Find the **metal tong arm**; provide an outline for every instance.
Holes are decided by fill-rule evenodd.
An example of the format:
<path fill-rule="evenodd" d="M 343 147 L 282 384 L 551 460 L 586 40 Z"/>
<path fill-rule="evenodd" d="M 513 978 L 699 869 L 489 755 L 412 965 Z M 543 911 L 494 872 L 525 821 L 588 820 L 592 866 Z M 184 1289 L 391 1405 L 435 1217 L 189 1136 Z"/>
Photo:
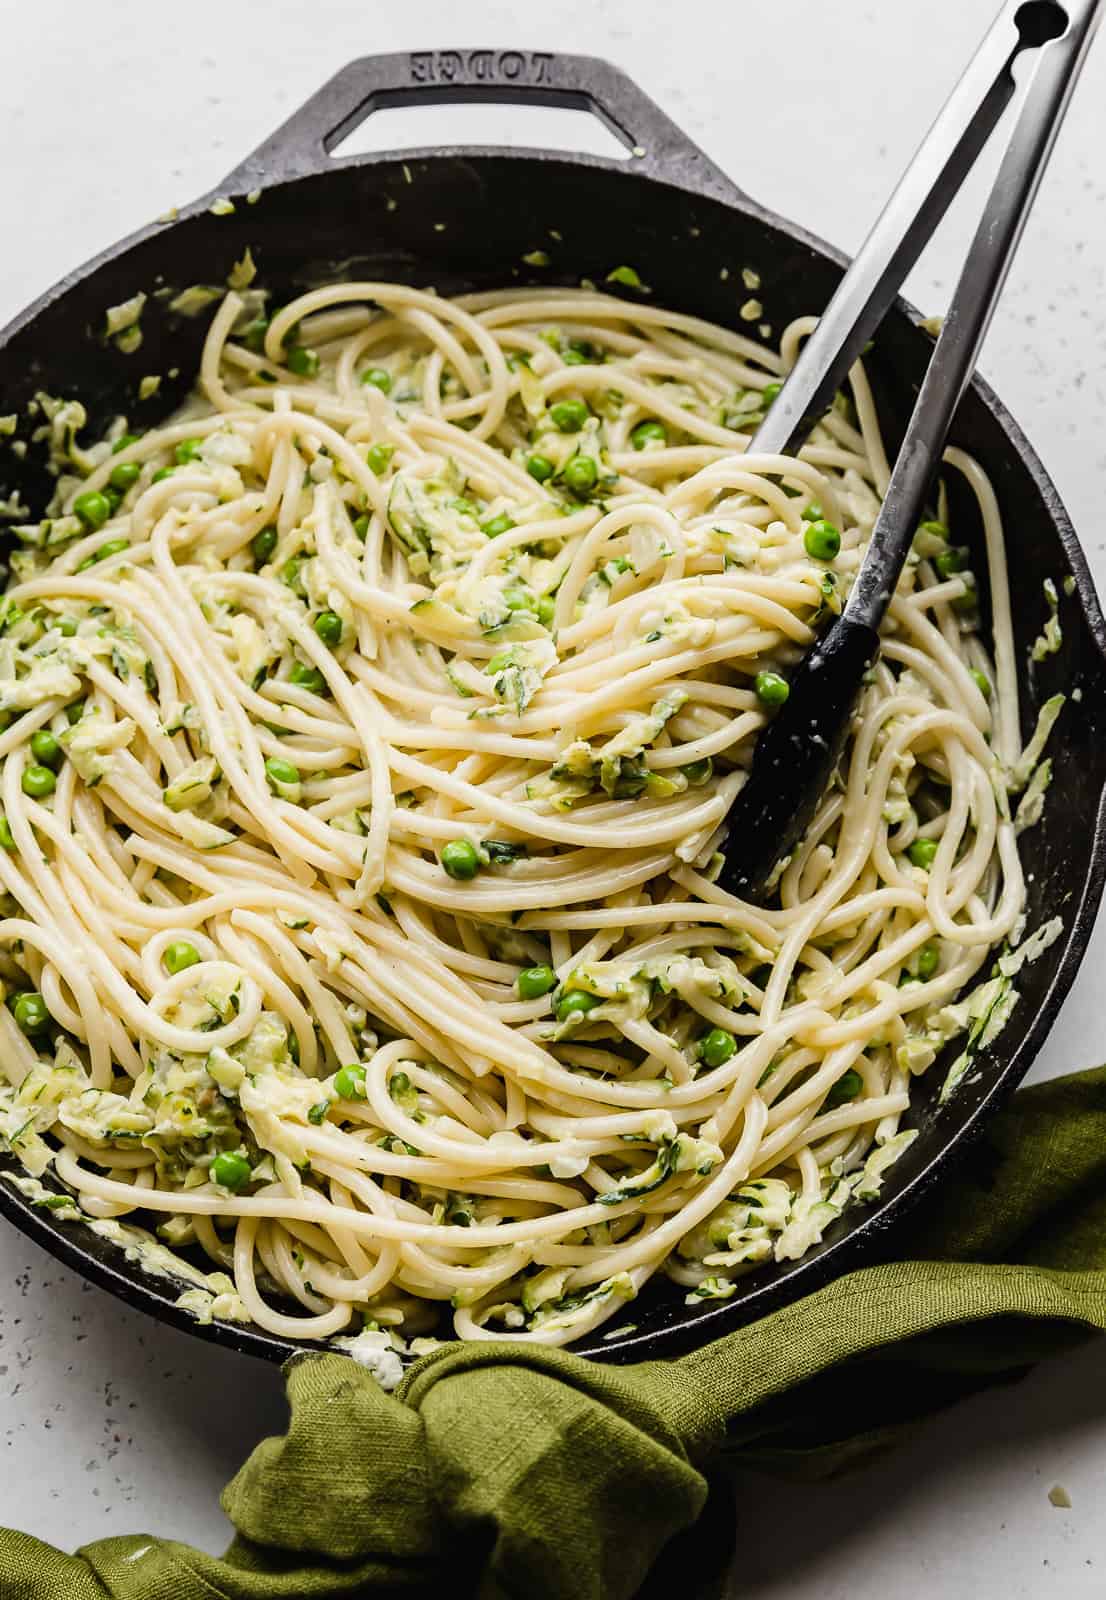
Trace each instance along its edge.
<path fill-rule="evenodd" d="M 893 593 L 925 504 L 951 422 L 972 374 L 1091 40 L 1106 8 L 1106 0 L 1063 0 L 1063 6 L 1046 0 L 1039 11 L 1022 5 L 1019 14 L 1032 13 L 1046 23 L 1049 12 L 1067 16 L 1066 32 L 1041 43 L 1024 100 L 975 235 L 918 396 L 869 544 L 845 608 L 848 619 L 877 628 Z"/>
<path fill-rule="evenodd" d="M 975 159 L 999 111 L 1013 93 L 1013 60 L 1023 50 L 1038 49 L 1031 81 L 919 394 L 866 554 L 843 613 L 807 653 L 791 678 L 789 698 L 759 737 L 750 774 L 730 810 L 719 885 L 740 896 L 756 894 L 804 835 L 838 759 L 863 675 L 878 654 L 878 630 L 909 550 L 955 410 L 964 392 L 1091 39 L 1106 7 L 1105 0 L 1031 0 L 1005 7 L 819 324 L 750 447 L 753 452 L 784 452 L 801 438 L 810 417 L 828 399 L 891 301 L 900 281 Z"/>
<path fill-rule="evenodd" d="M 1100 0 L 1028 0 L 1007 0 L 945 104 L 804 346 L 783 388 L 750 445 L 751 453 L 793 453 L 828 406 L 848 371 L 878 327 L 902 285 L 979 156 L 1016 90 L 1013 66 L 1020 55 L 1067 31 L 1060 51 L 1042 52 L 1051 58 L 1050 84 L 1058 77 L 1070 87 L 1100 11 Z M 1035 122 L 1052 97 L 1042 93 Z M 1052 115 L 1061 115 L 1066 96 Z"/>

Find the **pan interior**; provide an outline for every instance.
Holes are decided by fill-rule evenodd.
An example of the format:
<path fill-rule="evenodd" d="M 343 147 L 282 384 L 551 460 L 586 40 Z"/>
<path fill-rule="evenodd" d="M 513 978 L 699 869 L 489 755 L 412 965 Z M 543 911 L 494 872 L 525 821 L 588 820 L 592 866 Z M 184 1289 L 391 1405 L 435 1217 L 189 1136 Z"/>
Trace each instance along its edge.
<path fill-rule="evenodd" d="M 791 319 L 825 306 L 841 273 L 840 261 L 811 239 L 747 202 L 729 206 L 586 158 L 463 152 L 364 161 L 235 199 L 233 212 L 217 215 L 201 204 L 172 224 L 158 225 L 66 280 L 0 336 L 0 415 L 22 412 L 38 391 L 83 401 L 93 432 L 122 412 L 134 427 L 150 427 L 172 412 L 192 386 L 208 315 L 186 316 L 170 309 L 177 292 L 195 284 L 221 286 L 248 247 L 274 303 L 334 279 L 398 280 L 451 293 L 516 285 L 601 285 L 620 264 L 634 266 L 646 288 L 644 298 L 773 341 Z M 690 1348 L 792 1297 L 879 1249 L 889 1223 L 975 1130 L 985 1110 L 1025 1073 L 1072 979 L 1093 920 L 1104 869 L 1100 804 L 1106 779 L 1106 639 L 1086 568 L 1056 495 L 1012 421 L 978 382 L 959 411 L 952 438 L 987 467 L 1006 518 L 1013 574 L 1012 599 L 1024 732 L 1051 693 L 1075 693 L 1053 736 L 1054 781 L 1042 822 L 1020 839 L 1029 886 L 1028 929 L 1060 915 L 1065 933 L 1019 980 L 1021 997 L 1010 1021 L 945 1108 L 935 1102 L 944 1074 L 940 1059 L 916 1084 L 907 1124 L 921 1135 L 889 1175 L 880 1204 L 850 1211 L 802 1262 L 758 1269 L 728 1302 L 688 1309 L 679 1290 L 656 1282 L 632 1305 L 632 1329 L 586 1339 L 577 1348 L 614 1361 Z M 0 1183 L 0 1206 L 22 1227 L 80 1270 L 161 1317 L 196 1327 L 175 1305 L 178 1285 L 144 1275 L 116 1246 L 32 1207 L 7 1183 Z M 887 319 L 868 360 L 890 449 L 894 449 L 933 343 L 902 307 Z M 21 460 L 0 439 L 0 499 L 16 493 L 37 515 L 52 487 L 34 447 Z M 141 349 L 126 356 L 102 337 L 105 310 L 139 292 L 148 294 Z M 1047 614 L 1042 585 L 1050 577 L 1062 595 L 1063 645 L 1058 653 L 1034 664 L 1029 652 Z M 219 1324 L 199 1331 L 253 1353 L 280 1357 L 293 1346 L 252 1329 Z M 970 496 L 950 473 L 951 515 L 959 540 L 976 544 L 980 534 Z M 549 255 L 549 267 L 536 268 L 522 259 L 538 250 Z M 159 378 L 156 394 L 140 400 L 142 379 Z"/>

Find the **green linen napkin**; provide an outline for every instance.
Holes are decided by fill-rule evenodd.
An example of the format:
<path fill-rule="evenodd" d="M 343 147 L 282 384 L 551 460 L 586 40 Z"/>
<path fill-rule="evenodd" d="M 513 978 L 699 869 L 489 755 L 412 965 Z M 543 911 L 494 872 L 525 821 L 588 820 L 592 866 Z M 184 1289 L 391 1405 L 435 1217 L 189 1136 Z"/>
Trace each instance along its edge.
<path fill-rule="evenodd" d="M 607 1368 L 566 1352 L 500 1343 L 446 1346 L 418 1362 L 393 1396 L 345 1356 L 299 1357 L 286 1368 L 291 1420 L 287 1435 L 261 1442 L 223 1495 L 238 1535 L 222 1559 L 165 1539 L 139 1535 L 98 1540 L 72 1557 L 16 1531 L 0 1532 L 0 1597 L 17 1600 L 343 1600 L 348 1596 L 474 1597 L 490 1600 L 629 1600 L 659 1557 L 687 1595 L 718 1549 L 714 1530 L 733 1519 L 719 1495 L 702 1523 L 710 1464 L 724 1448 L 746 1461 L 797 1474 L 833 1472 L 885 1445 L 929 1413 L 985 1385 L 1021 1375 L 1028 1366 L 1106 1326 L 1106 1067 L 1021 1091 L 964 1165 L 893 1238 L 904 1259 L 849 1274 L 808 1297 L 679 1360 Z"/>

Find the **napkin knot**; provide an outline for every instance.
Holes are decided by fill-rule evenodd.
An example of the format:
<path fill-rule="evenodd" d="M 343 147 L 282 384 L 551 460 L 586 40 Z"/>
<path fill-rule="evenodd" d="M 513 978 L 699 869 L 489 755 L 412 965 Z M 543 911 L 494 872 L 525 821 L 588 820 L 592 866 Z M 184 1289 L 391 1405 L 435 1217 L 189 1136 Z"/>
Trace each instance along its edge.
<path fill-rule="evenodd" d="M 411 1577 L 495 1571 L 503 1592 L 607 1597 L 633 1594 L 664 1542 L 697 1519 L 706 1497 L 707 1483 L 691 1457 L 703 1441 L 682 1436 L 679 1412 L 640 1380 L 641 1369 L 602 1368 L 558 1350 L 490 1344 L 440 1350 L 420 1363 L 393 1396 L 384 1393 L 370 1374 L 342 1355 L 312 1354 L 292 1359 L 286 1371 L 291 1418 L 287 1434 L 263 1441 L 225 1491 L 223 1504 L 243 1541 L 304 1556 L 391 1566 Z"/>

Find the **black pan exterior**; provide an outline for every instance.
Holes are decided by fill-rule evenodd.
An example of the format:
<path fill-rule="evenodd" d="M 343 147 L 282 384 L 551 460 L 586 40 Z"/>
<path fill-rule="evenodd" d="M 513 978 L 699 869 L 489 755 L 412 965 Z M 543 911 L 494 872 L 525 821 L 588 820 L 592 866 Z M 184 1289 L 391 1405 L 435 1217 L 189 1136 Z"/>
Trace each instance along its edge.
<path fill-rule="evenodd" d="M 657 145 L 626 163 L 529 151 L 440 150 L 331 162 L 328 170 L 281 176 L 296 165 L 280 135 L 232 180 L 233 214 L 215 215 L 206 201 L 112 249 L 58 285 L 0 334 L 0 415 L 22 410 L 37 390 L 83 400 L 97 424 L 123 411 L 134 428 L 152 426 L 171 411 L 192 385 L 208 315 L 186 318 L 168 311 L 169 294 L 194 283 L 221 284 L 248 247 L 276 301 L 333 277 L 400 280 L 451 292 L 516 284 L 601 284 L 616 265 L 634 265 L 654 302 L 750 332 L 738 309 L 749 297 L 741 269 L 760 274 L 763 318 L 774 329 L 827 303 L 843 270 L 838 253 L 742 196 L 611 68 L 559 57 L 553 70 L 598 77 L 607 121 L 627 131 L 616 95 L 628 94 L 643 143 L 656 130 Z M 945 1062 L 916 1082 L 908 1118 L 921 1135 L 888 1175 L 880 1204 L 853 1209 L 801 1262 L 760 1269 L 741 1282 L 732 1300 L 688 1309 L 682 1293 L 661 1279 L 625 1311 L 630 1331 L 587 1338 L 577 1348 L 609 1361 L 640 1359 L 689 1350 L 886 1253 L 894 1221 L 964 1152 L 989 1115 L 1029 1069 L 1071 985 L 1091 932 L 1106 873 L 1106 630 L 1083 555 L 1055 489 L 1017 425 L 984 382 L 975 381 L 958 414 L 952 440 L 979 458 L 991 477 L 1006 519 L 1024 730 L 1031 730 L 1042 701 L 1058 690 L 1072 696 L 1051 738 L 1054 781 L 1042 821 L 1020 840 L 1029 884 L 1028 928 L 1061 915 L 1064 935 L 1017 979 L 1022 995 L 1008 1024 L 945 1107 L 935 1104 Z M 144 1274 L 118 1247 L 27 1203 L 13 1185 L 0 1181 L 0 1210 L 59 1259 L 128 1302 L 200 1335 L 248 1353 L 279 1360 L 297 1346 L 235 1323 L 198 1324 L 175 1304 L 180 1285 Z M 871 364 L 890 440 L 912 405 L 933 341 L 901 302 L 880 332 Z M 124 356 L 101 338 L 105 309 L 141 290 L 150 294 L 139 352 Z M 21 460 L 0 442 L 0 497 L 17 488 L 36 510 L 48 489 L 32 450 Z M 1028 652 L 1048 613 L 1041 585 L 1050 577 L 1061 591 L 1061 651 L 1033 665 Z M 974 510 L 953 472 L 948 478 L 958 536 L 978 541 Z M 562 86 L 538 98 L 594 105 L 598 94 Z M 341 120 L 323 92 L 310 106 L 320 129 Z M 157 397 L 138 402 L 138 382 L 146 373 L 165 375 Z M 550 266 L 536 269 L 522 259 L 537 249 L 549 253 Z M 0 1155 L 0 1173 L 20 1170 L 10 1157 Z M 382 63 L 355 64 L 362 77 Z"/>

